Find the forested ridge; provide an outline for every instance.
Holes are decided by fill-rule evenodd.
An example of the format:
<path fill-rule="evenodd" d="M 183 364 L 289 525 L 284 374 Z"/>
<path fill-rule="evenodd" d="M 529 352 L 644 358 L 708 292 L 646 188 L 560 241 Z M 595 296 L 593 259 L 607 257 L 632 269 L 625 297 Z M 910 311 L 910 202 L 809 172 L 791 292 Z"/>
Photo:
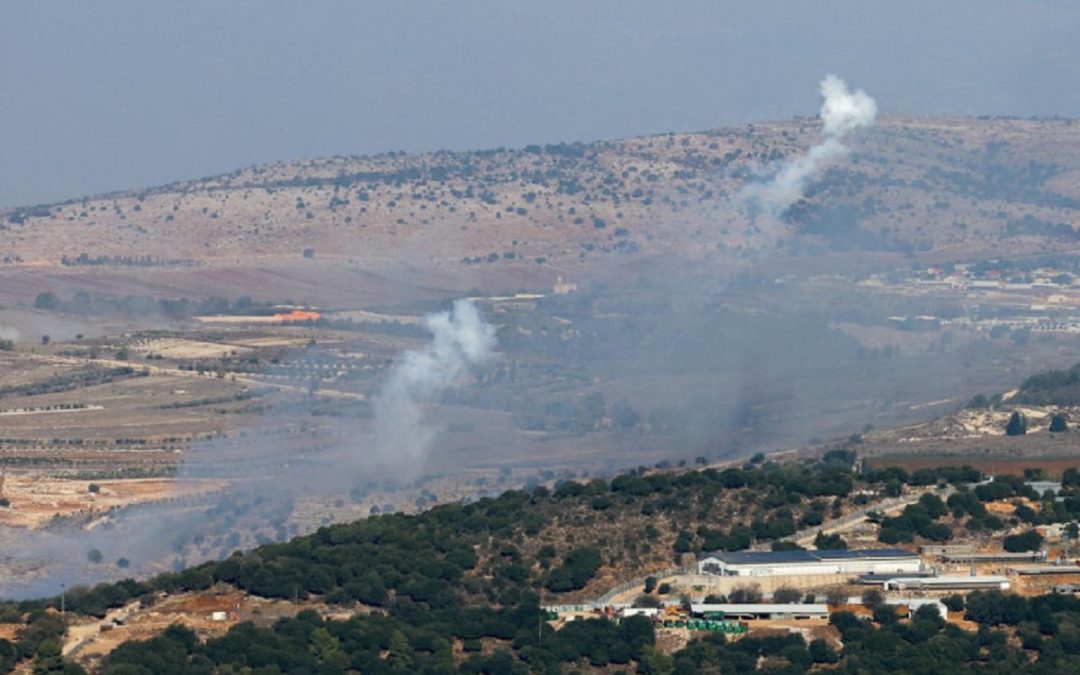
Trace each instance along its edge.
<path fill-rule="evenodd" d="M 105 673 L 274 672 L 327 673 L 559 672 L 602 668 L 632 672 L 803 672 L 823 663 L 847 672 L 1058 672 L 1080 668 L 1080 601 L 1066 596 L 1027 599 L 1004 594 L 971 594 L 966 616 L 983 627 L 968 633 L 924 610 L 912 620 L 899 620 L 888 607 L 875 608 L 873 620 L 838 613 L 832 619 L 844 638 L 842 651 L 819 639 L 808 643 L 800 636 L 748 637 L 726 643 L 723 635 L 709 635 L 669 655 L 656 648 L 653 624 L 640 618 L 619 622 L 597 619 L 570 623 L 557 633 L 545 620 L 540 605 L 578 599 L 639 573 L 672 566 L 681 554 L 714 548 L 741 549 L 755 541 L 774 540 L 863 503 L 867 491 L 892 489 L 899 480 L 915 486 L 965 482 L 979 475 L 965 468 L 907 474 L 896 469 L 857 475 L 851 450 L 836 450 L 817 461 L 778 463 L 757 459 L 741 467 L 672 472 L 631 472 L 611 479 L 514 491 L 472 503 L 442 505 L 417 515 L 390 514 L 323 528 L 312 535 L 243 552 L 181 572 L 69 591 L 67 610 L 96 617 L 137 597 L 149 605 L 162 593 L 203 590 L 222 583 L 261 597 L 317 600 L 357 612 L 347 621 L 325 620 L 311 609 L 267 627 L 241 623 L 223 637 L 200 642 L 192 632 L 179 626 L 148 642 L 126 643 L 103 661 Z M 0 664 L 4 672 L 27 658 L 42 672 L 65 667 L 58 654 L 64 622 L 46 609 L 59 603 L 54 599 L 0 605 L 1 620 L 26 622 L 16 642 L 0 641 Z"/>

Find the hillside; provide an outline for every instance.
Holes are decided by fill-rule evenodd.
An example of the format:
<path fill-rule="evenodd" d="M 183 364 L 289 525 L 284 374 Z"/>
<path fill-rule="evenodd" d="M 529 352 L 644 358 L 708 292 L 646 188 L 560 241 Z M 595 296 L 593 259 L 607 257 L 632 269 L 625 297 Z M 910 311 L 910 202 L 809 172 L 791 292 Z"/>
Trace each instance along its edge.
<path fill-rule="evenodd" d="M 997 481 L 968 493 L 962 484 L 973 479 L 969 471 L 852 473 L 850 451 L 833 451 L 822 460 L 805 463 L 752 462 L 742 467 L 620 476 L 612 480 L 508 492 L 492 500 L 440 506 L 416 516 L 386 515 L 321 529 L 313 535 L 236 554 L 224 560 L 146 580 L 68 589 L 65 608 L 81 632 L 99 624 L 79 622 L 76 616 L 110 617 L 111 633 L 138 629 L 139 616 L 173 615 L 179 623 L 161 623 L 150 640 L 118 643 L 103 660 L 91 652 L 79 658 L 93 670 L 108 673 L 229 672 L 452 672 L 491 673 L 564 672 L 567 667 L 602 673 L 613 667 L 639 667 L 641 672 L 713 672 L 712 667 L 804 673 L 815 664 L 837 663 L 856 672 L 936 672 L 943 654 L 958 650 L 969 669 L 1004 661 L 1014 670 L 1075 668 L 1078 650 L 1071 637 L 1080 629 L 1080 600 L 1060 595 L 1025 597 L 976 592 L 967 597 L 967 632 L 924 611 L 901 623 L 892 610 L 873 609 L 873 623 L 841 610 L 834 613 L 822 638 L 806 639 L 803 631 L 766 629 L 731 643 L 718 634 L 672 644 L 670 631 L 641 616 L 616 623 L 601 617 L 553 625 L 544 622 L 538 604 L 578 602 L 633 572 L 658 571 L 683 553 L 717 549 L 734 550 L 793 534 L 796 524 L 816 526 L 861 504 L 872 504 L 893 486 L 921 490 L 940 481 L 958 487 L 948 507 L 930 491 L 881 527 L 881 539 L 910 525 L 923 541 L 941 541 L 964 531 L 959 518 L 984 502 L 1010 497 L 1014 483 Z M 60 668 L 59 642 L 67 623 L 47 608 L 59 608 L 60 598 L 0 604 L 0 619 L 19 622 L 14 643 L 0 639 L 0 671 L 32 657 L 37 669 Z M 268 604 L 228 630 L 195 622 L 203 637 L 190 629 L 193 619 L 175 613 L 178 600 L 197 614 L 221 606 L 223 616 L 237 612 L 243 597 L 224 589 L 239 589 L 252 596 L 293 601 L 276 609 Z M 1060 517 L 1071 519 L 1080 503 L 1070 495 Z M 670 593 L 662 587 L 641 589 L 654 600 Z M 1024 636 L 1023 648 L 1007 639 L 1013 630 Z M 929 640 L 943 650 L 927 653 L 920 647 Z M 1041 620 L 1044 638 L 1026 623 Z M 124 607 L 125 618 L 108 609 Z"/>
<path fill-rule="evenodd" d="M 807 199 L 791 209 L 781 230 L 751 225 L 737 207 L 739 189 L 819 140 L 819 121 L 811 119 L 619 140 L 470 152 L 392 153 L 370 157 L 339 157 L 283 162 L 158 187 L 10 210 L 0 215 L 0 258 L 8 265 L 190 266 L 206 263 L 306 262 L 303 257 L 349 261 L 371 268 L 399 264 L 435 268 L 567 264 L 605 254 L 707 256 L 737 255 L 781 242 L 802 253 L 818 250 L 933 251 L 966 258 L 987 251 L 1022 253 L 1072 247 L 1080 220 L 1080 134 L 1072 120 L 892 118 L 852 141 L 854 152 L 811 182 Z"/>

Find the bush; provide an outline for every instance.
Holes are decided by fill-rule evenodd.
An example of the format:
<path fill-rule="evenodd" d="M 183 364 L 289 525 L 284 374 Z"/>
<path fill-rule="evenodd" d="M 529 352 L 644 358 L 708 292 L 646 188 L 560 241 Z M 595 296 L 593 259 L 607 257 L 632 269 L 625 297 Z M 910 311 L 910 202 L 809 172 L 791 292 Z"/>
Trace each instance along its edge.
<path fill-rule="evenodd" d="M 729 595 L 729 602 L 737 604 L 748 604 L 761 603 L 763 596 L 759 585 L 754 584 L 750 585 L 743 585 L 733 588 Z"/>
<path fill-rule="evenodd" d="M 1066 418 L 1063 414 L 1056 413 L 1051 416 L 1049 431 L 1057 433 L 1068 431 L 1068 426 Z"/>
<path fill-rule="evenodd" d="M 775 590 L 772 595 L 773 602 L 781 604 L 797 603 L 802 597 L 802 592 L 797 589 L 790 587 L 780 587 Z"/>
<path fill-rule="evenodd" d="M 656 597 L 651 595 L 641 594 L 635 598 L 632 604 L 633 607 L 638 608 L 658 608 L 662 606 L 662 602 Z"/>
<path fill-rule="evenodd" d="M 869 608 L 874 609 L 884 604 L 884 596 L 878 589 L 871 589 L 864 592 L 862 596 L 862 603 Z"/>
<path fill-rule="evenodd" d="M 1026 434 L 1027 428 L 1027 420 L 1025 416 L 1018 411 L 1014 411 L 1010 417 L 1005 430 L 1007 436 L 1016 436 Z"/>
<path fill-rule="evenodd" d="M 566 554 L 562 565 L 551 572 L 545 586 L 550 590 L 557 593 L 581 590 L 601 567 L 601 556 L 597 549 L 589 547 L 584 547 L 572 550 Z"/>
<path fill-rule="evenodd" d="M 819 550 L 842 550 L 848 548 L 845 540 L 838 534 L 826 534 L 819 532 L 815 538 L 814 543 L 814 547 Z"/>
<path fill-rule="evenodd" d="M 1043 542 L 1043 537 L 1036 530 L 1029 530 L 1023 533 L 1015 535 L 1011 535 L 1004 538 L 1003 545 L 1006 551 L 1013 552 L 1018 552 L 1035 551 L 1039 550 Z"/>
<path fill-rule="evenodd" d="M 842 605 L 847 604 L 849 597 L 847 589 L 842 586 L 835 586 L 826 590 L 825 597 L 827 604 L 832 605 Z"/>
<path fill-rule="evenodd" d="M 874 608 L 873 613 L 874 621 L 883 626 L 895 624 L 897 621 L 897 616 L 893 607 L 888 605 L 883 604 Z"/>

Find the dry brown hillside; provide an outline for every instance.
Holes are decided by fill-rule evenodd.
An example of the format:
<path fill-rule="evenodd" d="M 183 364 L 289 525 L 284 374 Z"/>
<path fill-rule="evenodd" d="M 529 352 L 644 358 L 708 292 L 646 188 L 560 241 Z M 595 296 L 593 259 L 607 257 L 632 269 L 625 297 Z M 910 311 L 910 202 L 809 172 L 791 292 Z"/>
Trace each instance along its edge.
<path fill-rule="evenodd" d="M 818 120 L 800 119 L 785 122 L 583 144 L 530 146 L 526 149 L 343 157 L 284 162 L 153 188 L 6 211 L 0 215 L 0 259 L 7 265 L 72 266 L 93 263 L 128 266 L 303 262 L 305 256 L 375 266 L 391 261 L 427 268 L 537 266 L 605 255 L 671 254 L 695 257 L 741 253 L 748 247 L 776 247 L 776 232 L 761 232 L 733 209 L 733 195 L 772 163 L 803 151 L 818 139 Z M 1080 124 L 1067 120 L 889 118 L 851 143 L 854 152 L 811 182 L 806 202 L 795 205 L 780 236 L 796 252 L 850 248 L 904 252 L 936 250 L 946 255 L 1006 249 L 1015 253 L 1072 247 L 1080 220 Z"/>

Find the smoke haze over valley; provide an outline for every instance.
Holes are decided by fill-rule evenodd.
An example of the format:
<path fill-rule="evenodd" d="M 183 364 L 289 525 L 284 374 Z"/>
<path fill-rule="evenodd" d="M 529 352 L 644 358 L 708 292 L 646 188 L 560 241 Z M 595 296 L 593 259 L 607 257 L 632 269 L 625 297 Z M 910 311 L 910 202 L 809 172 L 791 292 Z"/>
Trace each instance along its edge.
<path fill-rule="evenodd" d="M 705 598 L 694 554 L 881 543 L 912 547 L 974 535 L 980 551 L 1000 548 L 998 532 L 1064 525 L 1075 500 L 1009 485 L 969 487 L 1001 467 L 1028 479 L 1072 481 L 1080 392 L 1080 79 L 1074 3 L 727 3 L 456 3 L 444 6 L 195 2 L 182 9 L 115 0 L 89 5 L 17 1 L 0 13 L 0 323 L 0 669 L 66 658 L 110 674 L 110 653 L 150 652 L 172 620 L 154 618 L 155 602 L 185 603 L 187 657 L 249 627 L 239 619 L 244 602 L 268 602 L 243 615 L 261 630 L 304 633 L 303 657 L 346 673 L 344 650 L 371 643 L 375 661 L 353 660 L 353 671 L 408 672 L 438 653 L 445 671 L 498 659 L 537 672 L 548 621 L 570 638 L 561 610 L 596 598 L 603 622 L 647 596 L 653 630 Z M 564 660 L 549 668 L 638 664 L 697 637 L 661 632 L 655 650 Z M 826 619 L 806 628 L 838 655 L 857 639 Z M 52 613 L 57 597 L 103 622 L 76 625 Z M 696 578 L 655 594 L 643 575 Z M 33 643 L 41 622 L 56 622 L 58 646 Z M 1051 639 L 1020 626 L 1008 644 Z M 774 587 L 801 601 L 827 589 Z M 1014 500 L 989 516 L 990 491 Z M 849 604 L 835 587 L 824 614 Z M 423 634 L 436 615 L 450 637 Z M 363 640 L 348 632 L 387 620 Z M 350 627 L 326 628 L 339 609 Z M 123 626 L 133 615 L 154 629 Z"/>

